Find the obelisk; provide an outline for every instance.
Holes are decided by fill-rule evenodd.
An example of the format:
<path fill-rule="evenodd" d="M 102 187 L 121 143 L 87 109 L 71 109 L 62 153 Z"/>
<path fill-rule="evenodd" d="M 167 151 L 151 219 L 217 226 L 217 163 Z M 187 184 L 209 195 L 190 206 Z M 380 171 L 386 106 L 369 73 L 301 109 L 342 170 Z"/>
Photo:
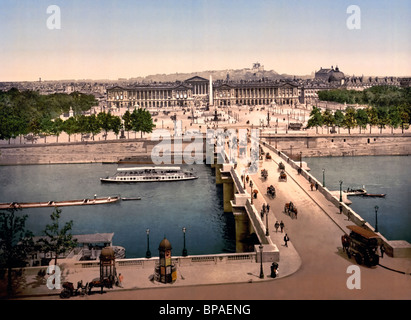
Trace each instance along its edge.
<path fill-rule="evenodd" d="M 209 86 L 209 106 L 213 106 L 213 90 L 212 75 L 210 75 Z"/>

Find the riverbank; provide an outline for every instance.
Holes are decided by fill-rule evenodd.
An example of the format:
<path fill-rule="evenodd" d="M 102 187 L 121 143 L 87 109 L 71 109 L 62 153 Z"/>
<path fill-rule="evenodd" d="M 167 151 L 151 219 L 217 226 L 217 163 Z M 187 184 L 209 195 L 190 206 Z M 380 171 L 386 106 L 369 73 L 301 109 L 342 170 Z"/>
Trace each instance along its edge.
<path fill-rule="evenodd" d="M 148 137 L 141 139 L 124 139 L 78 142 L 45 143 L 25 144 L 0 144 L 0 165 L 49 164 L 90 163 L 116 163 L 125 159 L 133 159 L 137 162 L 146 163 L 151 161 L 151 153 L 153 149 L 159 142 L 153 141 Z M 399 134 L 391 134 L 387 133 L 379 134 L 323 134 L 301 133 L 275 134 L 268 130 L 262 130 L 260 134 L 260 140 L 264 141 L 285 153 L 293 159 L 297 159 L 300 155 L 307 157 L 340 156 L 411 155 L 411 133 Z M 192 142 L 182 141 L 182 150 Z M 171 142 L 171 148 L 175 144 Z M 174 152 L 173 147 L 170 152 Z"/>

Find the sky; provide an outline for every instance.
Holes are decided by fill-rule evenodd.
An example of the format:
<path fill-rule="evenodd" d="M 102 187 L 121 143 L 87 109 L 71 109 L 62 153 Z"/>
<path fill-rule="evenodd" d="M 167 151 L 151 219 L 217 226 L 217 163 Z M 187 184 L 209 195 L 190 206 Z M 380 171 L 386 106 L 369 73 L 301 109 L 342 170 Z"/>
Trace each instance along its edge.
<path fill-rule="evenodd" d="M 137 77 L 150 75 L 250 68 L 254 62 L 259 62 L 268 70 L 295 75 L 308 75 L 320 69 L 338 65 L 346 75 L 411 76 L 411 0 L 349 0 L 330 1 L 326 0 L 178 0 L 35 0 L 0 0 L 0 81 L 25 81 L 77 79 L 112 79 Z M 346 12 L 349 5 L 356 5 L 360 10 L 355 21 L 357 29 L 347 27 L 347 20 L 353 22 L 353 11 Z M 60 12 L 52 11 L 47 12 L 48 6 L 56 5 Z"/>

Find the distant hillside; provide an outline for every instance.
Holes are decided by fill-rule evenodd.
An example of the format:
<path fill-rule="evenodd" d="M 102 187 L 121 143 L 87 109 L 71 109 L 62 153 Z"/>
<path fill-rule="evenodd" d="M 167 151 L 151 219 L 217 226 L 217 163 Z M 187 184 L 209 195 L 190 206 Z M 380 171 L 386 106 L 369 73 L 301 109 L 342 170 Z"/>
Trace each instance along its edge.
<path fill-rule="evenodd" d="M 144 77 L 131 78 L 127 81 L 146 82 L 168 82 L 183 81 L 190 78 L 195 76 L 199 76 L 209 80 L 211 74 L 213 81 L 218 80 L 226 80 L 228 75 L 230 80 L 234 81 L 245 80 L 258 80 L 264 78 L 272 80 L 291 78 L 293 78 L 293 76 L 283 74 L 281 75 L 273 70 L 267 71 L 248 68 L 241 69 L 217 70 L 202 71 L 198 72 L 186 73 L 162 74 L 151 75 Z"/>

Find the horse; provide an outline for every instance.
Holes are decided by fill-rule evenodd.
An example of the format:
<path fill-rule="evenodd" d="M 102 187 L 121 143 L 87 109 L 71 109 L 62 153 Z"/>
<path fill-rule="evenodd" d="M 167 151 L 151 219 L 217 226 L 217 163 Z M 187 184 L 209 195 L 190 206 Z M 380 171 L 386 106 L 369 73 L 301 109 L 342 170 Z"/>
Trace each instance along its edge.
<path fill-rule="evenodd" d="M 267 187 L 267 195 L 272 196 L 270 197 L 274 198 L 276 193 L 275 189 L 273 185 L 269 185 L 271 186 Z"/>

